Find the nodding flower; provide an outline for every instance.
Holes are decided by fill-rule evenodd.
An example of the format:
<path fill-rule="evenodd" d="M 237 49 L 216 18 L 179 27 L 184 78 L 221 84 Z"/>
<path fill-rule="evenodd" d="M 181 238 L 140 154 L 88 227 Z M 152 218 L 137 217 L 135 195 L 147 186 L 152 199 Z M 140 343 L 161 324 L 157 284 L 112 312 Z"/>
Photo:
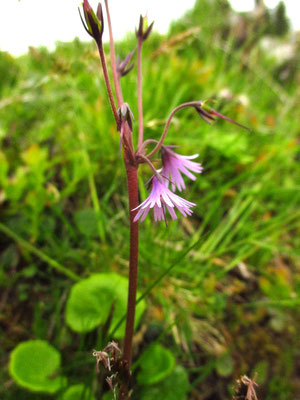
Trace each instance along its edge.
<path fill-rule="evenodd" d="M 139 220 L 142 222 L 146 217 L 150 210 L 153 209 L 154 215 L 154 220 L 157 221 L 166 220 L 166 208 L 170 214 L 172 219 L 177 219 L 175 208 L 184 216 L 188 216 L 192 214 L 191 208 L 197 205 L 182 198 L 175 194 L 165 185 L 164 181 L 160 182 L 157 176 L 153 176 L 150 182 L 151 192 L 147 199 L 134 209 L 131 211 L 139 210 L 135 216 L 134 221 L 135 222 Z"/>
<path fill-rule="evenodd" d="M 167 187 L 170 179 L 172 190 L 175 191 L 176 187 L 180 192 L 185 188 L 185 184 L 183 179 L 182 174 L 186 175 L 189 178 L 194 181 L 197 178 L 189 171 L 193 171 L 195 173 L 201 173 L 203 169 L 200 163 L 195 162 L 190 160 L 197 158 L 198 154 L 193 155 L 189 156 L 185 156 L 178 154 L 171 150 L 171 146 L 162 146 L 161 150 L 162 160 L 162 169 L 161 174 L 165 179 L 165 183 Z"/>

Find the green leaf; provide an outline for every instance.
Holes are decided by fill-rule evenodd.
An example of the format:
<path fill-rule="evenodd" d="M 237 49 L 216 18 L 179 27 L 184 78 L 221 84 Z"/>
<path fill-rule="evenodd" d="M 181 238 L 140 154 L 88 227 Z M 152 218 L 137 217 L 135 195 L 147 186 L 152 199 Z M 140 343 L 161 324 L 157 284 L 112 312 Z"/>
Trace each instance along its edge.
<path fill-rule="evenodd" d="M 70 295 L 67 301 L 66 310 L 66 321 L 69 327 L 74 331 L 82 333 L 90 331 L 106 321 L 109 315 L 111 309 L 114 303 L 114 308 L 111 326 L 111 329 L 116 325 L 126 312 L 127 302 L 128 280 L 120 275 L 107 273 L 96 274 L 79 282 L 72 287 Z M 135 326 L 137 326 L 140 319 L 146 307 L 144 300 L 137 305 L 136 312 Z M 123 337 L 125 328 L 125 322 L 119 326 L 114 335 L 115 339 Z"/>
<path fill-rule="evenodd" d="M 216 359 L 216 370 L 219 375 L 223 377 L 227 377 L 230 376 L 233 371 L 234 367 L 233 359 L 232 358 L 229 352 L 227 352 L 223 354 Z"/>
<path fill-rule="evenodd" d="M 97 215 L 93 209 L 89 208 L 87 209 L 81 210 L 76 212 L 74 217 L 76 225 L 81 234 L 85 235 L 88 237 L 96 237 L 98 234 Z"/>
<path fill-rule="evenodd" d="M 268 363 L 266 360 L 261 360 L 263 361 L 258 362 L 253 369 L 253 374 L 251 375 L 255 376 L 256 373 L 257 375 L 256 381 L 258 384 L 262 384 L 266 382 L 268 375 L 269 364 Z"/>
<path fill-rule="evenodd" d="M 91 390 L 83 384 L 79 384 L 71 386 L 61 395 L 60 400 L 95 400 L 95 398 L 92 394 Z"/>
<path fill-rule="evenodd" d="M 149 346 L 143 354 L 138 362 L 140 366 L 140 371 L 137 377 L 138 383 L 143 384 L 153 384 L 162 381 L 167 376 L 171 373 L 174 368 L 175 364 L 175 358 L 171 352 L 171 351 L 165 348 L 158 344 L 154 344 Z"/>
<path fill-rule="evenodd" d="M 109 391 L 109 392 L 104 393 L 101 398 L 101 400 L 114 400 L 114 395 L 113 393 Z"/>
<path fill-rule="evenodd" d="M 7 179 L 8 169 L 9 171 L 9 165 L 7 161 L 6 157 L 4 153 L 0 151 L 0 182 L 1 186 L 4 185 Z"/>
<path fill-rule="evenodd" d="M 13 350 L 10 356 L 9 370 L 11 375 L 17 384 L 32 391 L 48 393 L 53 394 L 62 388 L 65 384 L 65 377 L 55 375 L 60 366 L 61 360 L 61 356 L 59 352 L 46 341 L 38 340 L 33 340 L 21 343 Z"/>
<path fill-rule="evenodd" d="M 189 389 L 189 385 L 187 373 L 185 369 L 180 366 L 176 366 L 169 376 L 158 384 L 153 386 L 145 386 L 139 394 L 138 400 L 185 400 Z"/>
<path fill-rule="evenodd" d="M 41 166 L 45 161 L 47 158 L 47 148 L 41 148 L 37 145 L 39 144 L 35 144 L 31 146 L 27 149 L 27 150 L 22 153 L 22 157 L 25 163 L 29 166 L 33 168 L 41 168 Z"/>
<path fill-rule="evenodd" d="M 12 268 L 16 267 L 19 261 L 19 252 L 17 247 L 15 244 L 11 244 L 4 250 L 3 250 L 1 255 L 0 256 L 0 267 L 5 269 L 8 268 Z"/>

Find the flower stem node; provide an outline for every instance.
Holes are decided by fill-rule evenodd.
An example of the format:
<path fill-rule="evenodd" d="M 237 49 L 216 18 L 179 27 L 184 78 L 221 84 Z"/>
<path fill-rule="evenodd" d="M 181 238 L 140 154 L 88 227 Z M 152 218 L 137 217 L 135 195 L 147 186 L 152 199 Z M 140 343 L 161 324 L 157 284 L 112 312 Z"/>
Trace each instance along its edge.
<path fill-rule="evenodd" d="M 140 15 L 139 26 L 137 30 L 136 31 L 136 35 L 139 40 L 144 41 L 147 39 L 151 32 L 153 27 L 154 21 L 148 26 L 148 18 L 145 16 Z"/>
<path fill-rule="evenodd" d="M 190 156 L 186 156 L 180 155 L 171 150 L 173 146 L 162 146 L 161 150 L 162 162 L 163 166 L 162 169 L 161 174 L 165 179 L 165 183 L 167 187 L 170 179 L 173 192 L 175 191 L 176 187 L 180 192 L 185 188 L 185 184 L 183 179 L 182 174 L 186 175 L 188 178 L 194 181 L 197 178 L 190 171 L 197 173 L 202 173 L 203 169 L 200 163 L 194 162 L 190 160 L 197 158 L 198 154 Z"/>
<path fill-rule="evenodd" d="M 124 139 L 125 127 L 126 121 L 128 125 L 131 133 L 133 128 L 132 119 L 134 120 L 134 117 L 128 104 L 124 102 L 118 110 L 119 121 L 119 125 L 117 126 L 117 130 L 120 131 L 120 139 L 119 152 L 119 156 L 120 158 L 121 151 L 121 147 Z"/>
<path fill-rule="evenodd" d="M 83 8 L 84 18 L 86 23 L 84 23 L 83 19 L 79 10 L 81 20 L 83 24 L 85 29 L 90 36 L 93 37 L 97 44 L 101 44 L 102 42 L 102 38 L 104 26 L 104 22 L 103 18 L 102 7 L 100 3 L 98 4 L 97 13 L 95 14 L 88 1 L 89 0 L 83 0 Z"/>
<path fill-rule="evenodd" d="M 122 122 L 123 124 L 126 120 L 132 132 L 133 125 L 132 124 L 132 120 L 134 120 L 134 117 L 132 112 L 128 104 L 129 103 L 123 103 L 119 109 L 118 110 L 119 117 L 120 123 L 120 127 L 119 125 L 118 130 L 121 130 L 122 128 Z"/>

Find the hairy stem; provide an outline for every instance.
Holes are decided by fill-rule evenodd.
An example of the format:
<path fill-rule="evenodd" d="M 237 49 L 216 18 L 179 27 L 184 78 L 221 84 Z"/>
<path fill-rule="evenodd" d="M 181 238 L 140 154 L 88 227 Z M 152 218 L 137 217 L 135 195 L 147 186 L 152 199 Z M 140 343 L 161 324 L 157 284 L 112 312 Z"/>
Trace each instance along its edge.
<path fill-rule="evenodd" d="M 143 114 L 142 93 L 142 48 L 143 40 L 139 38 L 138 40 L 137 55 L 137 64 L 138 80 L 137 85 L 138 83 L 138 110 L 139 128 L 138 143 L 138 147 L 142 146 L 143 140 Z"/>
<path fill-rule="evenodd" d="M 199 101 L 192 101 L 194 102 L 190 102 L 182 104 L 175 108 L 170 114 L 166 123 L 164 130 L 160 139 L 153 150 L 145 157 L 149 158 L 152 157 L 161 147 L 168 131 L 171 121 L 175 113 L 181 109 L 189 107 L 194 107 L 199 105 Z"/>
<path fill-rule="evenodd" d="M 112 26 L 111 22 L 109 9 L 107 0 L 105 0 L 105 4 L 107 16 L 109 32 L 110 50 L 111 63 L 113 75 L 114 84 L 118 103 L 119 107 L 123 104 L 123 98 L 120 86 L 120 81 L 118 77 L 116 65 L 115 53 L 115 49 L 112 30 Z"/>
<path fill-rule="evenodd" d="M 108 95 L 110 102 L 113 114 L 117 125 L 119 125 L 119 119 L 112 92 L 106 65 L 105 56 L 103 48 L 102 43 L 97 45 L 101 61 L 104 77 Z"/>

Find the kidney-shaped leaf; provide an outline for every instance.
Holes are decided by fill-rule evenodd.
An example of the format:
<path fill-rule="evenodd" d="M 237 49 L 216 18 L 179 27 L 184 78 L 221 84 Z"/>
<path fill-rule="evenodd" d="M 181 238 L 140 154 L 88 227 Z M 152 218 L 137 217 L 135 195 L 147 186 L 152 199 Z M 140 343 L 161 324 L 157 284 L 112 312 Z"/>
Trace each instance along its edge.
<path fill-rule="evenodd" d="M 216 360 L 216 370 L 219 375 L 223 377 L 227 377 L 231 375 L 234 369 L 234 363 L 232 358 L 229 352 L 225 352 L 225 353 L 219 356 Z"/>
<path fill-rule="evenodd" d="M 149 346 L 145 352 L 141 356 L 140 360 L 138 361 L 140 366 L 140 370 L 137 377 L 138 383 L 143 384 L 153 384 L 163 380 L 167 376 L 171 373 L 175 365 L 175 358 L 171 352 L 171 351 L 165 348 L 158 344 L 154 344 Z"/>
<path fill-rule="evenodd" d="M 189 389 L 189 385 L 188 378 L 186 370 L 182 367 L 178 365 L 173 370 L 167 377 L 158 384 L 151 386 L 148 385 L 143 387 L 141 393 L 139 393 L 138 400 L 184 400 L 187 398 L 187 394 Z M 134 400 L 137 400 L 135 397 Z"/>
<path fill-rule="evenodd" d="M 66 321 L 69 327 L 76 332 L 82 333 L 90 331 L 106 321 L 113 306 L 113 314 L 110 332 L 113 329 L 126 312 L 127 302 L 128 280 L 120 275 L 109 273 L 96 274 L 75 284 L 72 288 L 66 306 Z M 136 327 L 145 309 L 145 302 L 141 301 L 137 306 L 135 324 Z M 114 333 L 115 338 L 123 337 L 125 329 L 125 321 Z"/>
<path fill-rule="evenodd" d="M 62 395 L 60 399 L 63 400 L 95 400 L 95 397 L 92 395 L 91 390 L 82 384 L 78 384 L 76 385 L 70 386 Z"/>
<path fill-rule="evenodd" d="M 12 377 L 19 385 L 33 391 L 49 393 L 55 393 L 64 386 L 66 379 L 56 375 L 61 363 L 61 356 L 59 352 L 47 342 L 42 340 L 33 340 L 21 343 L 13 350 L 10 356 L 9 370 Z"/>

